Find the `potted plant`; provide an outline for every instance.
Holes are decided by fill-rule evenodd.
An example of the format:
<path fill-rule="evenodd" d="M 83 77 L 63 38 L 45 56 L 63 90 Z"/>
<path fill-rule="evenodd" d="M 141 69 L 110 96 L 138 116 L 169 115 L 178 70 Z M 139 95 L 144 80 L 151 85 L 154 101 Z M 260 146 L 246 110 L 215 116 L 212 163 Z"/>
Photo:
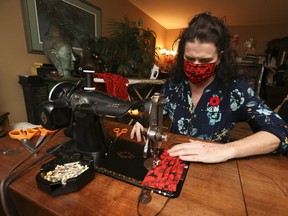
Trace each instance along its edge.
<path fill-rule="evenodd" d="M 127 77 L 134 77 L 141 78 L 148 77 L 157 57 L 158 57 L 155 48 L 155 42 L 156 36 L 154 31 L 150 30 L 146 30 L 140 27 L 138 27 L 136 23 L 129 20 L 127 16 L 124 16 L 124 21 L 118 21 L 112 18 L 108 24 L 108 29 L 109 29 L 107 37 L 96 38 L 93 42 L 88 45 L 92 51 L 90 52 L 98 53 L 100 57 L 104 62 L 106 66 L 106 70 L 109 72 L 114 73 Z"/>

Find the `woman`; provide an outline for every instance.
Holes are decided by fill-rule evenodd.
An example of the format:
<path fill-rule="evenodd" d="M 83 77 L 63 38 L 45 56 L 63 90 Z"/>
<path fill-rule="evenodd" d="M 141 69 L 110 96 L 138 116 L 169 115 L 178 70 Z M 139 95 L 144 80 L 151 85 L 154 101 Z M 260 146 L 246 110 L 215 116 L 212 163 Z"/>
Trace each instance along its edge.
<path fill-rule="evenodd" d="M 171 156 L 179 156 L 179 158 L 186 161 L 212 163 L 224 162 L 230 159 L 275 152 L 285 154 L 288 148 L 288 130 L 283 120 L 266 106 L 247 83 L 242 79 L 235 68 L 234 53 L 230 41 L 230 35 L 223 22 L 219 19 L 208 14 L 204 13 L 195 17 L 190 21 L 189 26 L 185 29 L 180 38 L 174 71 L 170 78 L 161 90 L 165 97 L 164 116 L 169 116 L 171 120 L 170 132 L 211 141 L 226 143 L 227 144 L 219 144 L 193 140 L 173 146 L 168 152 Z M 236 122 L 242 121 L 247 121 L 255 133 L 252 135 L 237 141 L 228 142 L 229 131 L 234 127 Z M 143 126 L 136 122 L 131 132 L 131 140 L 136 136 L 137 141 L 141 141 L 141 133 Z"/>

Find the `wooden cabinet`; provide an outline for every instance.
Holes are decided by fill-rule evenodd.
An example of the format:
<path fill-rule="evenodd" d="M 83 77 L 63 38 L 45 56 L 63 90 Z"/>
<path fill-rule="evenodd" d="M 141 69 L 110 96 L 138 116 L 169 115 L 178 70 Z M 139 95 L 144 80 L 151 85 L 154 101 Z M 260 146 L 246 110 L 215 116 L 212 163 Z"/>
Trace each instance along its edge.
<path fill-rule="evenodd" d="M 43 82 L 48 85 L 48 95 L 50 91 L 55 85 L 56 85 L 61 82 L 66 82 L 71 83 L 76 85 L 80 79 L 83 83 L 85 83 L 85 79 L 84 78 L 72 77 L 62 77 L 58 78 L 58 77 L 53 78 L 43 77 Z"/>
<path fill-rule="evenodd" d="M 276 109 L 283 101 L 284 99 L 288 94 L 288 85 L 284 85 L 286 86 L 267 86 L 266 89 L 265 101 L 268 106 L 272 109 Z"/>
<path fill-rule="evenodd" d="M 240 71 L 243 75 L 247 82 L 252 86 L 256 93 L 260 96 L 261 87 L 264 70 L 264 69 L 263 65 L 259 64 L 238 64 L 238 67 Z"/>
<path fill-rule="evenodd" d="M 0 112 L 0 137 L 4 136 L 9 130 L 10 132 L 10 128 L 9 117 L 8 119 L 9 112 Z"/>

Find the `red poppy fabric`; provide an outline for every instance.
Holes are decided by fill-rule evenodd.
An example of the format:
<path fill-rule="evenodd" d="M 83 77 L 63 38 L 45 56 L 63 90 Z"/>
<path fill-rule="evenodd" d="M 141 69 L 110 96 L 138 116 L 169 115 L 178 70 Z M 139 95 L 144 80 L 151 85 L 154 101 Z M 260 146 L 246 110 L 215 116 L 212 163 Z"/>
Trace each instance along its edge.
<path fill-rule="evenodd" d="M 184 170 L 185 164 L 186 163 L 178 158 L 180 157 L 174 157 L 170 156 L 167 152 L 168 148 L 160 155 L 160 160 L 156 166 L 155 166 L 150 170 L 148 172 L 146 176 L 140 185 L 144 186 L 161 190 L 165 190 L 171 192 L 175 192 L 177 189 L 177 185 L 181 179 L 182 174 Z"/>

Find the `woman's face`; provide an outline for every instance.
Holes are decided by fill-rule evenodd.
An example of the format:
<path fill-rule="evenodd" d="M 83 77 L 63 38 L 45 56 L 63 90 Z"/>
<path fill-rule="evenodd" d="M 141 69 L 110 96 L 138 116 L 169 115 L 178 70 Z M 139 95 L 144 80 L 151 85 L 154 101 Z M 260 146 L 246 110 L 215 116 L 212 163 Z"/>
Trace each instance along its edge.
<path fill-rule="evenodd" d="M 185 59 L 195 64 L 211 63 L 215 63 L 217 64 L 219 63 L 219 59 L 218 54 L 216 47 L 213 43 L 206 43 L 208 42 L 202 43 L 197 40 L 193 42 L 186 42 L 185 47 L 184 55 L 184 59 Z"/>

